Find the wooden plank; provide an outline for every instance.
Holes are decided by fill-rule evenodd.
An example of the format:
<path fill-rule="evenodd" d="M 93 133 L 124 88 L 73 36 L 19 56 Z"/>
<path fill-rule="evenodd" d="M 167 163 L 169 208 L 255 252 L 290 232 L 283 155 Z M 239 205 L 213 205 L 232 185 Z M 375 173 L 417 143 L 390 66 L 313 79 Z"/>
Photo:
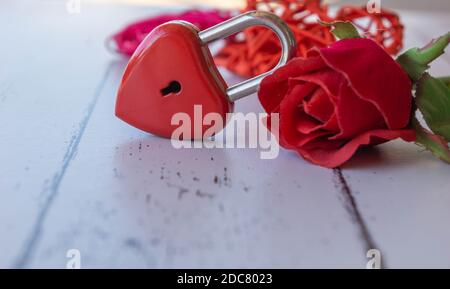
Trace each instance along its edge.
<path fill-rule="evenodd" d="M 29 264 L 32 267 L 62 267 L 65 261 L 65 252 L 72 247 L 80 250 L 85 267 L 144 267 L 161 268 L 184 267 L 352 267 L 365 268 L 365 249 L 347 213 L 342 207 L 329 171 L 307 164 L 291 153 L 283 152 L 277 160 L 261 160 L 257 150 L 209 150 L 205 149 L 175 150 L 169 141 L 142 133 L 116 119 L 112 114 L 116 89 L 124 63 L 114 66 L 112 77 L 108 79 L 80 146 L 77 157 L 72 163 L 60 187 L 62 198 L 56 200 L 45 224 L 46 232 L 36 249 L 36 254 Z M 237 111 L 251 111 L 258 106 L 255 96 L 238 102 Z"/>
<path fill-rule="evenodd" d="M 103 40 L 106 36 L 125 23 L 119 9 L 97 8 L 84 4 L 80 14 L 67 14 L 64 1 L 0 1 L 0 24 L 2 28 L 2 44 L 0 50 L 0 148 L 0 217 L 1 221 L 0 228 L 1 244 L 0 267 L 21 266 L 27 257 L 29 246 L 44 230 L 41 223 L 58 192 L 59 185 L 67 167 L 76 152 L 79 141 L 95 104 L 108 67 L 108 60 L 112 56 L 104 50 Z M 143 11 L 136 11 L 136 15 L 142 15 Z"/>
<path fill-rule="evenodd" d="M 364 253 L 344 210 L 340 206 L 329 173 L 318 168 L 311 169 L 290 154 L 285 155 L 286 161 L 265 165 L 260 162 L 257 152 L 194 151 L 174 152 L 169 142 L 144 135 L 116 120 L 113 115 L 114 94 L 125 63 L 106 65 L 109 55 L 104 52 L 101 39 L 125 22 L 120 20 L 139 18 L 145 13 L 136 9 L 101 8 L 107 11 L 84 6 L 80 15 L 66 15 L 61 6 L 49 1 L 30 7 L 21 2 L 8 3 L 19 13 L 25 8 L 29 16 L 25 22 L 11 21 L 15 13 L 4 13 L 2 19 L 13 28 L 7 40 L 16 40 L 12 49 L 3 48 L 1 56 L 14 70 L 2 73 L 1 79 L 5 84 L 2 109 L 2 143 L 1 158 L 10 165 L 1 167 L 2 192 L 0 204 L 2 247 L 9 249 L 1 254 L 0 267 L 64 267 L 66 251 L 72 247 L 81 249 L 87 267 L 144 266 L 149 267 L 210 266 L 296 266 L 364 266 Z M 32 34 L 28 32 L 32 26 L 42 34 Z M 15 120 L 14 126 L 6 125 L 6 119 Z M 21 33 L 25 36 L 17 41 L 14 33 Z M 262 168 L 266 180 L 259 183 Z M 310 172 L 308 180 L 302 180 L 302 174 Z M 287 166 L 289 172 L 278 177 Z M 27 43 L 36 43 L 31 51 Z M 250 106 L 251 111 L 256 102 L 255 98 Z M 328 260 L 321 260 L 324 252 Z M 92 27 L 93 18 L 98 26 Z M 96 105 L 99 95 L 101 103 Z"/>
<path fill-rule="evenodd" d="M 46 1 L 30 4 L 18 0 L 0 3 L 9 9 L 0 9 L 0 23 L 10 31 L 4 41 L 13 45 L 0 47 L 0 159 L 4 165 L 0 166 L 0 246 L 0 267 L 65 267 L 67 249 L 80 249 L 83 267 L 349 267 L 365 268 L 365 250 L 379 247 L 388 266 L 448 266 L 448 232 L 441 220 L 448 218 L 448 186 L 444 180 L 449 168 L 411 145 L 395 142 L 381 146 L 380 151 L 360 154 L 342 171 L 332 171 L 312 166 L 284 150 L 276 161 L 261 160 L 256 150 L 174 150 L 168 141 L 144 134 L 122 123 L 113 116 L 115 93 L 125 62 L 105 53 L 101 39 L 128 21 L 152 13 L 141 8 L 82 5 L 82 14 L 68 15 L 61 3 Z M 434 19 L 434 27 L 448 27 L 442 16 L 408 13 L 404 14 L 406 23 L 425 33 L 419 25 L 425 19 Z M 258 105 L 254 96 L 239 102 L 237 111 L 253 111 Z M 421 44 L 425 39 L 407 31 L 407 44 Z M 444 73 L 449 67 L 441 62 L 433 71 Z M 227 79 L 232 82 L 239 81 L 228 75 Z M 421 182 L 418 176 L 428 176 Z M 29 17 L 18 18 L 15 13 Z"/>
<path fill-rule="evenodd" d="M 355 195 L 355 199 L 371 232 L 376 236 L 384 263 L 390 268 L 450 268 L 450 262 L 450 231 L 446 223 L 450 216 L 450 185 L 448 181 L 450 167 L 431 156 L 431 154 L 412 144 L 407 144 L 400 141 L 395 141 L 382 145 L 377 149 L 359 154 L 354 160 L 344 167 L 343 174 L 349 183 L 351 192 Z M 406 25 L 406 40 L 405 47 L 422 46 L 430 41 L 432 37 L 439 36 L 447 31 L 450 23 L 448 13 L 421 13 L 411 12 L 401 14 Z M 433 64 L 432 72 L 437 75 L 450 74 L 449 58 L 447 54 L 444 58 Z"/>

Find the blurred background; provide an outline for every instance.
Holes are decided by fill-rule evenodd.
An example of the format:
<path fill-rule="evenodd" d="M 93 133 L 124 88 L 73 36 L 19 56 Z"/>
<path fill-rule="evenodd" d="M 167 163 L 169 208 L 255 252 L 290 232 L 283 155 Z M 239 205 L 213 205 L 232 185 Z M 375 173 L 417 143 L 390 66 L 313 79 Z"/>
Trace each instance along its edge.
<path fill-rule="evenodd" d="M 355 192 L 352 203 L 358 202 L 364 223 L 358 225 L 348 207 L 348 197 L 336 187 L 333 173 L 305 163 L 292 154 L 284 152 L 279 162 L 261 166 L 257 151 L 174 151 L 169 142 L 146 135 L 114 118 L 114 104 L 118 85 L 128 59 L 106 50 L 104 41 L 129 23 L 171 11 L 205 7 L 236 9 L 244 7 L 246 0 L 0 0 L 0 100 L 0 268 L 65 268 L 67 249 L 80 249 L 85 268 L 262 267 L 350 267 L 363 268 L 367 262 L 366 253 L 372 239 L 387 253 L 388 267 L 449 267 L 450 233 L 448 226 L 450 207 L 448 168 L 426 153 L 419 154 L 414 146 L 399 142 L 389 143 L 387 148 L 363 153 L 344 173 Z M 449 28 L 450 0 L 381 0 L 382 7 L 397 10 L 405 24 L 405 47 L 421 46 Z M 236 112 L 262 111 L 256 97 L 248 97 L 237 103 Z M 448 75 L 449 58 L 434 63 L 432 74 Z M 368 0 L 323 0 L 328 3 L 366 5 Z M 233 180 L 233 186 L 218 186 L 212 179 L 225 174 L 226 180 Z M 70 13 L 66 5 L 82 3 L 79 13 Z M 242 81 L 224 70 L 225 79 L 231 84 Z M 195 196 L 199 192 L 218 192 L 213 198 Z M 179 198 L 186 188 L 192 193 L 179 202 Z M 180 182 L 176 172 L 180 172 L 184 179 Z"/>
<path fill-rule="evenodd" d="M 205 5 L 223 8 L 240 8 L 244 7 L 246 0 L 226 0 L 222 1 L 214 0 L 84 0 L 87 1 L 94 2 L 117 3 L 144 5 L 172 6 L 177 5 Z M 450 1 L 448 0 L 381 0 L 381 5 L 387 8 L 404 9 L 412 9 L 435 10 L 450 9 Z M 355 4 L 366 5 L 367 0 L 324 0 L 323 3 L 336 4 Z"/>

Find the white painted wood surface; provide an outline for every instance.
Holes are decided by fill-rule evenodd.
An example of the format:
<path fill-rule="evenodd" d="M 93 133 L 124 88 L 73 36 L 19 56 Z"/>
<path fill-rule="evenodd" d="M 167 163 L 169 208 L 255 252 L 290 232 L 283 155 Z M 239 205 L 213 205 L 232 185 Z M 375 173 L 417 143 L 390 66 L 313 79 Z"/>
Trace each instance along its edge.
<path fill-rule="evenodd" d="M 155 9 L 125 6 L 82 5 L 80 14 L 67 14 L 63 1 L 0 1 L 0 29 L 3 43 L 0 47 L 0 268 L 65 268 L 67 250 L 80 250 L 83 268 L 292 268 L 366 268 L 366 249 L 375 248 L 381 251 L 384 266 L 388 268 L 417 267 L 450 267 L 450 185 L 448 181 L 450 168 L 413 145 L 395 141 L 361 153 L 340 171 L 325 169 L 308 164 L 289 151 L 282 151 L 276 160 L 260 160 L 258 150 L 174 150 L 169 141 L 142 133 L 115 118 L 113 112 L 116 91 L 126 60 L 106 52 L 103 43 L 106 37 L 128 22 L 155 13 Z M 420 13 L 413 11 L 400 11 L 407 28 L 406 46 L 425 44 L 430 37 L 439 35 L 450 27 L 450 12 Z M 261 111 L 255 96 L 238 101 L 236 111 Z M 433 67 L 434 74 L 449 74 L 450 57 L 446 57 Z M 240 81 L 223 71 L 230 83 Z"/>

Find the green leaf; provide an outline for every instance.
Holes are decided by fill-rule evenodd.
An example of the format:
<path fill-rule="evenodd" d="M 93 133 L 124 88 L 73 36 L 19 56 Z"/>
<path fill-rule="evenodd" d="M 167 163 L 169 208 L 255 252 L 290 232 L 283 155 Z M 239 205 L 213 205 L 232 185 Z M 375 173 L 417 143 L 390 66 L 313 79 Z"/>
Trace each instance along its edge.
<path fill-rule="evenodd" d="M 450 32 L 447 32 L 446 34 L 434 40 L 423 48 L 413 48 L 408 50 L 397 58 L 397 61 L 403 68 L 408 74 L 413 81 L 418 81 L 424 72 L 429 68 L 429 64 L 434 60 L 443 54 L 445 49 L 450 42 Z"/>
<path fill-rule="evenodd" d="M 352 23 L 353 22 L 345 21 L 337 21 L 329 23 L 328 22 L 324 22 L 319 20 L 319 23 L 325 26 L 329 27 L 333 27 L 331 31 L 335 36 L 337 38 L 341 40 L 344 39 L 361 38 L 356 28 Z"/>
<path fill-rule="evenodd" d="M 450 88 L 450 77 L 441 77 L 437 79 L 442 80 L 440 81 L 444 82 L 445 85 Z"/>
<path fill-rule="evenodd" d="M 421 126 L 418 120 L 414 117 L 412 121 L 412 125 L 416 132 L 416 143 L 422 146 L 433 153 L 433 155 L 450 164 L 450 150 L 446 141 L 439 136 L 435 135 L 431 133 Z"/>
<path fill-rule="evenodd" d="M 450 88 L 441 80 L 433 77 L 426 72 L 420 79 L 417 84 L 416 95 L 416 105 L 422 113 L 427 124 L 434 133 L 442 136 L 445 140 L 450 141 Z"/>

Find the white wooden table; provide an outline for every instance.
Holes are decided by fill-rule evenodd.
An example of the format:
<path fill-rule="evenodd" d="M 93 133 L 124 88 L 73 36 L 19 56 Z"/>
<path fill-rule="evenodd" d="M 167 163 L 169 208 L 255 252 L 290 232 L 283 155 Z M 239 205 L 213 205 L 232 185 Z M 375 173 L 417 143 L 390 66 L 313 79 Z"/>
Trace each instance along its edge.
<path fill-rule="evenodd" d="M 384 268 L 420 267 L 450 267 L 450 168 L 414 145 L 395 141 L 359 154 L 340 170 L 330 170 L 311 165 L 290 152 L 284 150 L 276 160 L 260 160 L 258 150 L 221 150 L 217 149 L 175 150 L 168 141 L 141 132 L 116 119 L 113 112 L 116 91 L 126 60 L 105 51 L 104 39 L 128 22 L 150 15 L 155 9 L 132 6 L 81 5 L 81 14 L 67 14 L 64 1 L 50 0 L 29 1 L 3 0 L 0 4 L 0 230 L 0 268 L 65 268 L 69 249 L 79 249 L 83 268 L 212 268 L 323 268 L 366 268 L 366 250 L 373 248 L 380 250 Z M 400 11 L 406 26 L 406 47 L 424 44 L 432 37 L 447 31 L 450 26 L 450 12 Z M 261 111 L 256 96 L 238 102 L 236 111 Z M 435 74 L 449 74 L 450 53 L 432 68 Z M 224 72 L 230 82 L 239 80 Z"/>

